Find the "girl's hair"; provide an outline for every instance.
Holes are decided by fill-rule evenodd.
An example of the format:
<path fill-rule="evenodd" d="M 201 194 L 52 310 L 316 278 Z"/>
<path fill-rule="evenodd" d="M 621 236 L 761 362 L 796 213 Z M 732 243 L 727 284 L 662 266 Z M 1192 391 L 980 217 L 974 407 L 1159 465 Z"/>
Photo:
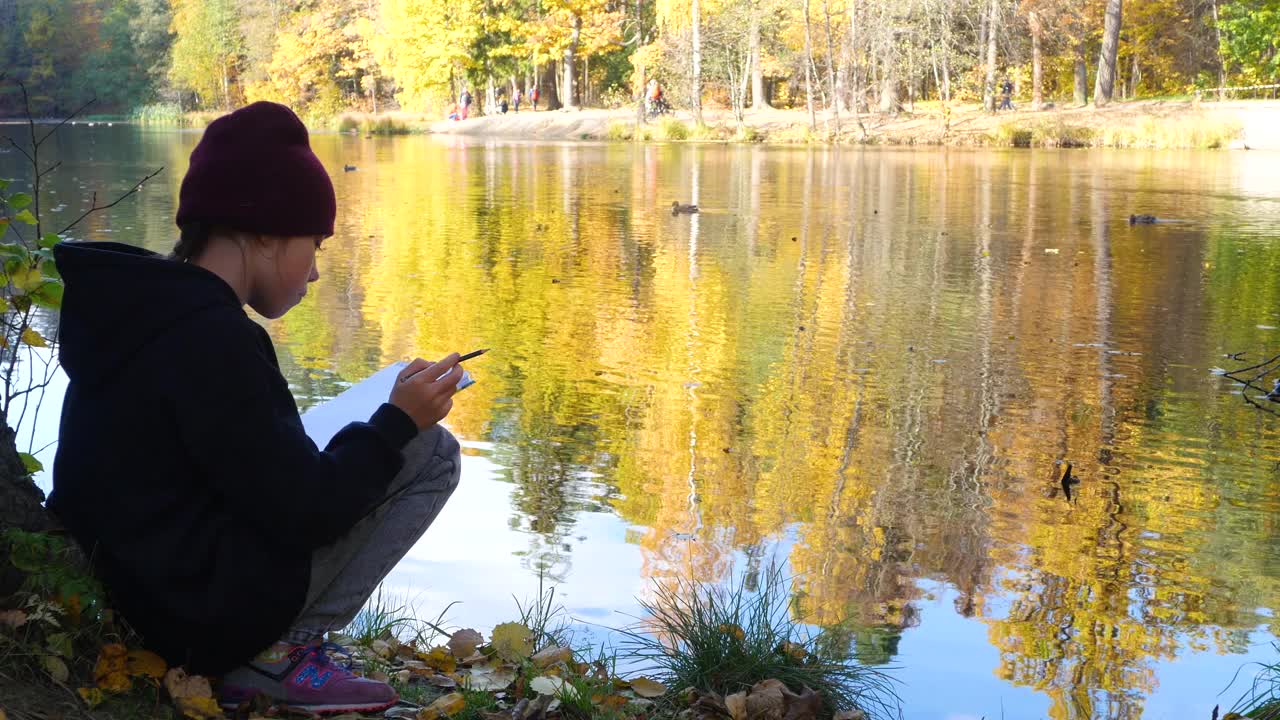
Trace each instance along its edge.
<path fill-rule="evenodd" d="M 188 262 L 199 256 L 207 246 L 210 238 L 213 233 L 213 228 L 207 223 L 199 221 L 193 221 L 180 226 L 180 236 L 169 258 L 181 262 Z"/>

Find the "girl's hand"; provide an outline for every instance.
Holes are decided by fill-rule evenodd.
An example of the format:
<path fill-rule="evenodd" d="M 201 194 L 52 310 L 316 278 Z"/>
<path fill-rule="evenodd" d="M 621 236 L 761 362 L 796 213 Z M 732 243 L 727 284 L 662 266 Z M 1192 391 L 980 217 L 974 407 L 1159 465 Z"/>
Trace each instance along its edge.
<path fill-rule="evenodd" d="M 456 391 L 456 386 L 462 376 L 458 353 L 452 353 L 438 362 L 432 363 L 420 358 L 415 359 L 400 373 L 390 395 L 389 402 L 403 411 L 414 421 L 420 430 L 425 430 L 435 425 L 447 416 L 452 407 L 452 398 Z"/>

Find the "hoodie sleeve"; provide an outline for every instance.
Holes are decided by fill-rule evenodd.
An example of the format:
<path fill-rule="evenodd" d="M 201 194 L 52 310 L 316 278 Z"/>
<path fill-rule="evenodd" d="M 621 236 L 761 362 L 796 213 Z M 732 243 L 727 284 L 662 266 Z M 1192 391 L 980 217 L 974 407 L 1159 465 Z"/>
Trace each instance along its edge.
<path fill-rule="evenodd" d="M 178 370 L 165 378 L 182 445 L 194 462 L 196 471 L 242 520 L 309 550 L 334 542 L 384 497 L 388 485 L 402 465 L 401 448 L 416 435 L 417 427 L 402 410 L 384 403 L 367 422 L 353 422 L 340 431 L 322 452 L 306 434 L 289 387 L 277 367 L 270 345 L 263 346 L 254 335 L 256 328 L 240 309 L 218 309 L 182 331 L 180 361 L 169 364 Z"/>

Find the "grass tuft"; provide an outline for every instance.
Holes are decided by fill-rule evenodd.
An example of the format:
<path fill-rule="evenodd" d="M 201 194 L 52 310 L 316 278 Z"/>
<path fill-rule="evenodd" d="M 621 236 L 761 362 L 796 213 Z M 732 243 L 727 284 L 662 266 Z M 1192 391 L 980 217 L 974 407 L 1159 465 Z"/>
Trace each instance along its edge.
<path fill-rule="evenodd" d="M 1228 714 L 1235 713 L 1244 717 L 1265 720 L 1280 720 L 1280 661 L 1271 664 L 1261 663 L 1252 663 L 1260 668 L 1254 678 L 1248 691 L 1236 701 Z"/>
<path fill-rule="evenodd" d="M 681 141 L 689 139 L 691 133 L 689 127 L 683 122 L 675 118 L 663 118 L 659 124 L 658 128 L 657 137 L 664 140 L 670 140 Z"/>
<path fill-rule="evenodd" d="M 812 633 L 809 627 L 791 615 L 790 583 L 775 569 L 754 593 L 740 580 L 729 586 L 711 586 L 683 581 L 674 586 L 658 586 L 654 599 L 641 602 L 648 615 L 639 626 L 624 630 L 623 656 L 642 664 L 677 693 L 689 687 L 726 695 L 747 690 L 760 681 L 773 678 L 782 681 L 795 693 L 810 687 L 822 697 L 827 713 L 858 709 L 874 717 L 896 717 L 899 703 L 888 676 L 878 670 L 862 666 L 849 656 L 847 644 L 824 642 L 823 632 Z"/>

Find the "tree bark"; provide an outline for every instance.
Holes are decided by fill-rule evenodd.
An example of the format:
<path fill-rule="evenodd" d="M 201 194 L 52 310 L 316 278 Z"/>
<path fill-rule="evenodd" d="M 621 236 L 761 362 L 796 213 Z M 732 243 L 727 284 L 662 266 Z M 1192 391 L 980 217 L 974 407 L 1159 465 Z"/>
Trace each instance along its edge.
<path fill-rule="evenodd" d="M 1108 0 L 1105 14 L 1104 29 L 1094 92 L 1095 107 L 1105 107 L 1112 99 L 1116 75 L 1116 64 L 1122 16 L 1122 0 Z"/>
<path fill-rule="evenodd" d="M 1218 61 L 1219 79 L 1218 101 L 1223 100 L 1223 92 L 1222 88 L 1225 87 L 1225 60 L 1223 55 L 1222 42 L 1222 36 L 1219 18 L 1218 7 L 1218 0 L 1213 0 L 1211 4 L 1212 8 L 1212 16 L 1215 30 L 1216 50 L 1216 56 Z"/>
<path fill-rule="evenodd" d="M 829 5 L 829 0 L 823 0 L 823 7 L 825 19 L 825 29 L 827 57 L 827 77 L 830 94 L 828 110 L 833 116 L 835 134 L 838 138 L 840 131 L 840 112 L 839 91 L 837 87 L 834 71 L 835 58 L 831 27 L 831 17 Z"/>
<path fill-rule="evenodd" d="M 983 92 L 985 110 L 989 112 L 994 112 L 996 108 L 995 101 L 995 79 L 997 52 L 998 15 L 999 11 L 998 0 L 989 0 L 986 45 L 986 68 Z"/>
<path fill-rule="evenodd" d="M 804 54 L 805 72 L 806 105 L 809 116 L 810 130 L 816 130 L 816 119 L 813 98 L 813 68 L 810 11 L 810 0 L 803 0 L 803 8 L 805 33 L 804 37 L 805 43 Z"/>
<path fill-rule="evenodd" d="M 692 48 L 692 78 L 691 89 L 693 110 L 696 124 L 700 126 L 704 124 L 702 112 L 702 74 L 701 67 L 702 59 L 700 17 L 700 0 L 692 0 L 691 6 Z"/>
<path fill-rule="evenodd" d="M 543 92 L 544 107 L 548 110 L 555 110 L 560 108 L 561 104 L 557 87 L 558 83 L 558 75 L 553 62 L 549 62 L 542 70 L 541 74 L 537 82 L 539 87 Z"/>
<path fill-rule="evenodd" d="M 1086 45 L 1084 40 L 1080 40 L 1075 46 L 1074 81 L 1073 94 L 1074 102 L 1078 107 L 1088 104 Z"/>
<path fill-rule="evenodd" d="M 580 38 L 582 26 L 582 19 L 580 15 L 575 15 L 569 44 L 565 48 L 562 65 L 562 78 L 561 83 L 563 95 L 561 101 L 564 107 L 575 109 L 579 106 L 577 93 L 575 91 L 576 78 L 575 65 L 575 57 Z"/>
<path fill-rule="evenodd" d="M 1141 72 L 1138 60 L 1137 48 L 1135 43 L 1131 56 L 1130 76 L 1127 91 L 1127 97 L 1134 98 L 1137 96 L 1137 88 L 1141 80 Z"/>
<path fill-rule="evenodd" d="M 1028 12 L 1028 21 L 1032 42 L 1032 110 L 1040 110 L 1043 106 L 1043 74 L 1042 41 L 1043 27 L 1035 10 Z"/>
<path fill-rule="evenodd" d="M 765 91 L 764 75 L 762 62 L 761 41 L 760 12 L 758 3 L 753 3 L 749 39 L 749 47 L 751 62 L 751 82 L 752 104 L 753 109 L 759 110 L 769 108 L 769 103 Z"/>

